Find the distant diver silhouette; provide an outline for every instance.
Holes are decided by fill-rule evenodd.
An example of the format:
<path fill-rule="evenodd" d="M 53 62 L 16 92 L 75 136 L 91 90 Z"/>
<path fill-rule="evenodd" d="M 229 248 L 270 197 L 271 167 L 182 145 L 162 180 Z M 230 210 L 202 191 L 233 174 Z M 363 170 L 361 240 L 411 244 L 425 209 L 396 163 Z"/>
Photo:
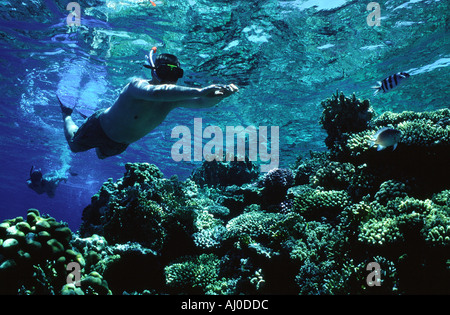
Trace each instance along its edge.
<path fill-rule="evenodd" d="M 43 176 L 41 169 L 38 169 L 33 165 L 30 170 L 30 177 L 27 181 L 27 186 L 36 192 L 36 193 L 41 194 L 45 193 L 51 198 L 55 197 L 55 192 L 57 187 L 61 181 L 67 181 L 67 177 L 59 176 L 56 175 L 52 176 Z"/>

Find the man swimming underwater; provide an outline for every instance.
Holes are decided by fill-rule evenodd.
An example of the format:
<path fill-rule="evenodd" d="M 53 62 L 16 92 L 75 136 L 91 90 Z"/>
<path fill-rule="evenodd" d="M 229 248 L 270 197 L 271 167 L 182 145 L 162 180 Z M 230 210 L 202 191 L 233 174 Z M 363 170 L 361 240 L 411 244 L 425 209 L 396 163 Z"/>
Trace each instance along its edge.
<path fill-rule="evenodd" d="M 214 106 L 227 97 L 238 91 L 237 87 L 232 84 L 224 86 L 213 85 L 203 88 L 192 88 L 175 85 L 183 75 L 183 71 L 176 56 L 169 54 L 160 54 L 153 62 L 153 54 L 156 50 L 155 46 L 147 57 L 149 62 L 144 66 L 152 70 L 152 80 L 134 79 L 124 87 L 115 103 L 107 109 L 98 111 L 88 118 L 80 127 L 76 126 L 71 116 L 73 109 L 62 104 L 58 97 L 63 116 L 65 136 L 72 152 L 82 152 L 96 147 L 97 156 L 101 159 L 120 154 L 132 143 L 138 140 L 156 128 L 166 117 L 170 111 L 178 107 L 193 108 L 205 108 Z"/>

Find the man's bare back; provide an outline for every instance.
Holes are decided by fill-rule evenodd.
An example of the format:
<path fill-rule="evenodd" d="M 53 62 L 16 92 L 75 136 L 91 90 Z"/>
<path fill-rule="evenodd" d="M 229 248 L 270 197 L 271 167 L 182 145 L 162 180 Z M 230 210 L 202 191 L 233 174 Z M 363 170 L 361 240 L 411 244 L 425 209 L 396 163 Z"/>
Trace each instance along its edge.
<path fill-rule="evenodd" d="M 61 103 L 65 126 L 64 131 L 70 147 L 73 152 L 85 151 L 95 147 L 99 158 L 103 158 L 122 153 L 128 145 L 138 140 L 153 130 L 164 120 L 171 110 L 178 107 L 195 108 L 204 108 L 214 106 L 226 97 L 238 91 L 237 87 L 233 84 L 225 86 L 212 85 L 204 88 L 192 88 L 180 86 L 173 84 L 162 84 L 155 80 L 134 79 L 125 86 L 114 105 L 101 112 L 92 115 L 79 129 L 74 123 L 71 117 L 71 111 Z M 91 139 L 96 137 L 99 139 Z"/>
<path fill-rule="evenodd" d="M 200 108 L 213 106 L 222 100 L 226 95 L 224 94 L 225 88 L 217 86 L 211 86 L 205 89 L 191 88 L 174 85 L 156 85 L 146 80 L 139 79 L 135 79 L 124 88 L 114 105 L 104 111 L 100 116 L 100 122 L 106 134 L 113 140 L 120 143 L 132 143 L 140 139 L 158 126 L 164 120 L 171 110 L 178 107 L 195 107 Z M 236 87 L 230 87 L 230 93 Z"/>

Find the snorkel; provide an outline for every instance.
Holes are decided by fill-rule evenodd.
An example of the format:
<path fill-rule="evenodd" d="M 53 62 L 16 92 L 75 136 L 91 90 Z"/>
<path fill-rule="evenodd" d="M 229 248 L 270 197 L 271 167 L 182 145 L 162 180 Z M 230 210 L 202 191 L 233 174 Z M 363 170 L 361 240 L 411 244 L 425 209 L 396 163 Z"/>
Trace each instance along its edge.
<path fill-rule="evenodd" d="M 150 51 L 148 55 L 146 55 L 146 62 L 144 65 L 144 67 L 151 69 L 153 78 L 163 84 L 167 83 L 172 84 L 176 83 L 178 79 L 182 78 L 184 73 L 176 56 L 169 54 L 161 54 L 154 61 L 153 54 L 157 52 L 157 48 L 153 47 Z"/>
<path fill-rule="evenodd" d="M 156 72 L 156 68 L 153 59 L 153 54 L 156 53 L 157 49 L 157 47 L 155 46 L 150 50 L 149 55 L 144 56 L 146 57 L 146 64 L 143 66 L 152 70 L 152 74 L 157 80 L 161 82 L 162 81 L 158 76 Z"/>

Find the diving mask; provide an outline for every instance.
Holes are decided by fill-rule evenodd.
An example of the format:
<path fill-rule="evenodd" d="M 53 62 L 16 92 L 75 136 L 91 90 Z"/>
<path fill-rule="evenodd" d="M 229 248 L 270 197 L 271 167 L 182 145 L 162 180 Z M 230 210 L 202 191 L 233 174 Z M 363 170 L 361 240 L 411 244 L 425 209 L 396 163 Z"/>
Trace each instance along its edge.
<path fill-rule="evenodd" d="M 146 55 L 146 64 L 143 66 L 152 70 L 152 74 L 161 82 L 175 82 L 179 79 L 183 77 L 184 71 L 180 68 L 179 64 L 175 64 L 165 63 L 155 66 L 153 59 L 153 54 L 156 53 L 157 48 L 155 46 L 150 50 L 149 55 Z"/>

